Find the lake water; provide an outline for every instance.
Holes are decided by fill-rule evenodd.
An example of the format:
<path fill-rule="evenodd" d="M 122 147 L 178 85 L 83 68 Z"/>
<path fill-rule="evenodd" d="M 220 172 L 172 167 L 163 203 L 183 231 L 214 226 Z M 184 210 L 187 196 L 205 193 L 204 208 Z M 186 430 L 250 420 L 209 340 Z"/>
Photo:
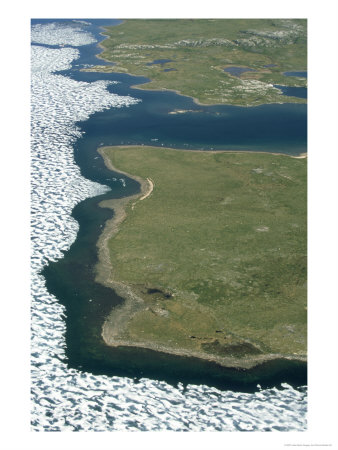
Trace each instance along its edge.
<path fill-rule="evenodd" d="M 142 91 L 130 87 L 147 79 L 123 74 L 84 73 L 77 70 L 87 64 L 96 64 L 97 46 L 89 40 L 101 39 L 99 26 L 120 21 L 88 21 L 88 25 L 79 25 L 71 21 L 39 20 L 32 23 L 42 25 L 36 31 L 37 43 L 33 59 L 46 81 L 33 80 L 33 136 L 32 143 L 33 165 L 33 210 L 37 217 L 33 222 L 33 303 L 32 390 L 33 414 L 32 425 L 34 430 L 196 430 L 299 430 L 305 428 L 306 390 L 293 388 L 306 384 L 306 363 L 276 361 L 251 370 L 229 370 L 192 358 L 182 358 L 139 349 L 112 349 L 103 345 L 100 335 L 102 321 L 110 309 L 124 301 L 109 290 L 94 282 L 93 271 L 97 258 L 96 243 L 106 220 L 114 213 L 97 206 L 102 199 L 130 195 L 138 190 L 139 184 L 106 169 L 96 150 L 99 145 L 132 144 L 147 144 L 189 149 L 237 149 L 253 151 L 276 151 L 294 155 L 306 151 L 306 105 L 286 104 L 244 108 L 225 106 L 201 107 L 190 99 L 171 92 Z M 194 111 L 183 114 L 167 114 L 176 109 Z M 171 406 L 162 412 L 163 404 L 169 401 Z M 261 408 L 255 409 L 262 399 L 266 399 Z M 214 417 L 212 424 L 207 418 L 209 413 Z M 105 81 L 118 81 L 106 86 Z M 62 41 L 69 34 L 69 43 Z M 281 406 L 286 414 L 281 417 Z M 56 70 L 59 77 L 50 74 Z"/>
<path fill-rule="evenodd" d="M 158 64 L 162 65 L 168 62 L 172 62 L 172 60 L 170 59 L 159 59 L 155 60 L 151 62 L 146 64 L 146 65 L 151 66 L 149 65 L 154 65 Z"/>
<path fill-rule="evenodd" d="M 281 85 L 274 85 L 274 86 L 282 91 L 283 95 L 288 96 L 301 98 L 306 99 L 307 97 L 307 87 L 297 87 Z M 291 77 L 295 76 L 296 77 L 297 77 L 307 78 L 307 71 L 291 71 L 289 72 L 284 72 L 283 75 Z"/>
<path fill-rule="evenodd" d="M 256 71 L 255 69 L 243 67 L 228 67 L 224 69 L 224 71 L 234 76 L 235 76 L 239 77 L 242 73 L 250 71 Z"/>
<path fill-rule="evenodd" d="M 286 76 L 293 76 L 298 77 L 307 78 L 307 71 L 290 71 L 282 73 Z"/>

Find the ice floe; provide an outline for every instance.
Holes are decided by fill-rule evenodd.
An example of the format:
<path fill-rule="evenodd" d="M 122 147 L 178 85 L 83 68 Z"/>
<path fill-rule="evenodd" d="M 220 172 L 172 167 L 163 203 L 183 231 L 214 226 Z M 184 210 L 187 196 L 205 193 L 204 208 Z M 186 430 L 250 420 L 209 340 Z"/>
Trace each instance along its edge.
<path fill-rule="evenodd" d="M 76 48 L 63 48 L 53 49 L 40 46 L 32 46 L 32 93 L 31 184 L 32 206 L 31 223 L 32 247 L 32 300 L 31 304 L 32 320 L 32 343 L 31 347 L 32 375 L 32 430 L 39 431 L 141 431 L 171 430 L 176 431 L 237 431 L 258 430 L 298 431 L 306 429 L 306 414 L 307 404 L 306 389 L 296 390 L 286 384 L 279 389 L 260 390 L 252 394 L 218 390 L 212 387 L 190 385 L 184 390 L 180 383 L 176 388 L 160 381 L 143 379 L 136 383 L 130 378 L 99 376 L 68 368 L 63 361 L 65 354 L 65 338 L 64 309 L 57 299 L 46 290 L 45 280 L 39 273 L 46 263 L 61 258 L 76 237 L 79 225 L 71 216 L 72 207 L 86 198 L 106 192 L 108 188 L 83 178 L 74 161 L 72 145 L 82 132 L 74 123 L 86 120 L 92 113 L 113 107 L 124 107 L 134 104 L 137 100 L 112 94 L 106 89 L 108 81 L 90 83 L 78 82 L 52 72 L 68 69 L 80 53 Z M 80 28 L 49 24 L 33 26 L 32 36 L 33 42 L 79 46 L 93 42 L 93 38 Z"/>
<path fill-rule="evenodd" d="M 88 32 L 81 27 L 81 22 L 72 21 L 73 25 L 69 27 L 69 23 L 57 23 L 55 22 L 47 24 L 37 24 L 32 26 L 31 33 L 31 42 L 36 43 L 50 45 L 63 45 L 78 46 L 87 45 L 96 42 L 95 38 Z M 86 26 L 89 23 L 85 23 Z"/>

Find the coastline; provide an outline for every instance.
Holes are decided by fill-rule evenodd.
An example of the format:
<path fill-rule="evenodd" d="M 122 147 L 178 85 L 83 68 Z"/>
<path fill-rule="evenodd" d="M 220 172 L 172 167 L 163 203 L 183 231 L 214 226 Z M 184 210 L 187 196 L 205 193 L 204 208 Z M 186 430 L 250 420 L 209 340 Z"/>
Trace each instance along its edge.
<path fill-rule="evenodd" d="M 157 92 L 163 92 L 167 91 L 176 93 L 178 95 L 192 99 L 195 104 L 199 106 L 234 106 L 246 108 L 250 108 L 268 104 L 270 105 L 277 104 L 307 104 L 307 102 L 294 102 L 286 101 L 267 103 L 247 104 L 245 105 L 229 103 L 204 103 L 200 102 L 197 98 L 184 94 L 178 90 L 166 88 L 155 89 L 149 88 L 145 88 L 139 87 L 152 81 L 151 79 L 149 82 L 141 83 L 138 85 L 131 85 L 130 88 L 135 89 Z M 127 74 L 131 76 L 141 76 L 126 72 L 114 72 L 116 73 L 122 73 Z M 113 71 L 109 73 L 114 73 Z M 103 59 L 105 58 L 100 58 Z M 109 60 L 104 60 L 107 61 Z"/>
<path fill-rule="evenodd" d="M 265 151 L 260 151 L 225 149 L 211 150 L 187 149 L 183 149 L 150 145 L 140 144 L 142 145 L 115 145 L 99 147 L 98 151 L 104 159 L 106 166 L 112 170 L 125 175 L 129 177 L 134 179 L 140 183 L 145 181 L 140 177 L 132 175 L 126 172 L 124 172 L 112 166 L 110 161 L 104 154 L 104 149 L 113 147 L 126 148 L 132 148 L 145 146 L 148 148 L 160 148 L 164 150 L 184 152 L 207 152 L 212 154 L 221 153 L 238 154 L 236 153 L 262 154 L 266 155 L 267 154 L 271 155 L 282 156 L 297 159 L 303 159 L 307 158 L 307 152 L 303 152 L 296 156 L 291 154 L 275 152 Z M 101 150 L 103 150 L 103 154 L 101 154 Z"/>
<path fill-rule="evenodd" d="M 126 209 L 132 201 L 131 210 L 138 201 L 142 201 L 151 194 L 154 186 L 151 179 L 145 180 L 139 177 L 120 170 L 114 167 L 109 159 L 105 154 L 105 149 L 115 146 L 105 146 L 98 149 L 98 153 L 103 157 L 105 164 L 109 169 L 129 177 L 140 183 L 141 187 L 140 192 L 129 197 L 103 201 L 98 206 L 114 209 L 114 217 L 107 222 L 97 244 L 98 252 L 98 262 L 96 268 L 95 281 L 107 287 L 111 288 L 124 299 L 124 303 L 112 310 L 103 323 L 101 337 L 106 345 L 112 347 L 124 347 L 143 348 L 174 355 L 199 358 L 199 359 L 214 362 L 223 367 L 243 369 L 250 369 L 268 361 L 284 359 L 306 362 L 308 358 L 303 354 L 263 354 L 247 357 L 238 358 L 232 357 L 220 357 L 203 352 L 190 351 L 183 349 L 175 349 L 148 341 L 140 342 L 134 342 L 124 338 L 123 332 L 130 318 L 140 311 L 147 309 L 144 300 L 136 295 L 129 286 L 114 279 L 113 266 L 109 253 L 108 240 L 118 232 L 120 226 L 127 216 Z M 299 159 L 307 158 L 306 153 L 297 156 L 275 153 L 268 154 L 281 155 Z M 252 153 L 248 151 L 235 151 L 219 150 L 207 152 L 216 153 L 220 152 L 231 153 Z M 161 149 L 191 152 L 205 152 L 205 150 L 193 150 L 164 148 Z M 139 147 L 134 145 L 116 146 L 126 148 Z M 254 152 L 258 154 L 267 152 Z M 155 148 L 157 146 L 148 146 Z"/>
<path fill-rule="evenodd" d="M 203 103 L 198 99 L 194 97 L 184 94 L 178 90 L 167 88 L 160 88 L 156 89 L 144 87 L 141 85 L 145 85 L 153 80 L 149 79 L 149 81 L 137 84 L 138 85 L 130 85 L 131 89 L 147 91 L 156 92 L 172 92 L 178 95 L 192 99 L 193 103 L 197 105 L 206 107 L 211 106 L 235 106 L 245 108 L 251 108 L 260 106 L 268 104 L 270 105 L 277 104 L 307 104 L 307 102 L 300 102 L 284 101 L 268 103 L 247 104 L 246 105 L 229 103 Z M 140 77 L 147 78 L 142 75 L 137 75 L 129 72 L 119 71 L 113 71 L 109 72 L 101 72 L 102 73 L 108 73 L 113 74 L 115 73 L 128 75 L 134 77 Z M 96 57 L 110 64 L 115 64 L 101 56 L 100 57 L 101 53 Z M 81 71 L 88 72 L 100 73 L 99 69 L 98 71 L 93 70 L 81 69 Z M 102 48 L 104 48 L 99 44 L 97 45 Z"/>
<path fill-rule="evenodd" d="M 121 289 L 116 283 L 111 280 L 112 266 L 107 243 L 110 238 L 118 232 L 120 224 L 125 220 L 126 216 L 125 207 L 133 200 L 135 200 L 134 205 L 140 196 L 146 196 L 148 192 L 148 183 L 140 177 L 131 175 L 125 172 L 119 170 L 114 167 L 103 151 L 109 147 L 101 147 L 96 150 L 102 157 L 107 168 L 111 170 L 127 176 L 140 183 L 141 189 L 139 193 L 131 196 L 116 199 L 106 200 L 99 203 L 100 207 L 112 209 L 114 210 L 114 217 L 107 222 L 97 244 L 98 252 L 98 262 L 96 268 L 95 282 L 96 281 L 107 287 L 113 288 L 118 294 Z M 125 292 L 125 289 L 122 289 L 122 296 Z"/>
<path fill-rule="evenodd" d="M 149 81 L 135 85 L 130 86 L 131 89 L 158 92 L 163 92 L 167 91 L 176 93 L 178 95 L 192 99 L 195 104 L 199 106 L 229 106 L 248 107 L 246 108 L 261 106 L 267 103 L 263 103 L 248 105 L 235 105 L 231 103 L 204 103 L 200 102 L 197 98 L 181 93 L 181 91 L 173 89 L 165 88 L 156 89 L 141 87 L 143 85 L 151 82 L 153 80 L 149 79 Z M 110 64 L 114 64 L 113 62 L 108 60 L 101 55 L 107 49 L 101 44 L 105 40 L 109 38 L 102 33 L 100 34 L 106 38 L 101 41 L 96 45 L 103 51 L 95 56 L 98 58 Z M 116 73 L 125 74 L 134 77 L 139 77 L 148 78 L 143 75 L 138 75 L 128 72 L 111 71 L 110 73 Z M 287 103 L 296 104 L 307 104 L 307 102 L 300 102 L 283 101 L 279 102 L 268 103 L 268 104 L 289 104 Z M 124 21 L 115 26 L 123 25 Z M 108 27 L 102 27 L 104 30 Z M 83 71 L 88 71 L 87 69 Z"/>

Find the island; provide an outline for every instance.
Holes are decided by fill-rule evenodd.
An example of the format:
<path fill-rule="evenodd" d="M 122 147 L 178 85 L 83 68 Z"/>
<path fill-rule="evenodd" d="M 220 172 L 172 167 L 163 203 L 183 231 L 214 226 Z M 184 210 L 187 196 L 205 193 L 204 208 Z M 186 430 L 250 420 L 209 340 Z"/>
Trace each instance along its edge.
<path fill-rule="evenodd" d="M 307 23 L 305 19 L 135 19 L 129 19 L 116 26 L 106 27 L 103 34 L 107 37 L 100 45 L 104 51 L 98 56 L 109 63 L 84 69 L 86 71 L 114 72 L 125 73 L 146 77 L 148 81 L 141 85 L 136 85 L 137 89 L 172 90 L 186 96 L 191 96 L 198 104 L 226 104 L 246 106 L 253 106 L 262 104 L 291 102 L 296 103 L 306 103 L 306 99 L 296 96 L 294 88 L 290 94 L 284 95 L 285 87 L 306 88 L 307 52 Z"/>
<path fill-rule="evenodd" d="M 295 156 L 268 153 L 217 151 L 196 151 L 146 146 L 105 147 L 99 149 L 107 167 L 138 181 L 141 187 L 140 192 L 129 197 L 103 201 L 100 206 L 114 209 L 114 217 L 107 223 L 98 243 L 99 262 L 96 268 L 96 281 L 115 290 L 124 300 L 123 304 L 114 308 L 105 320 L 102 329 L 102 337 L 107 346 L 140 347 L 171 354 L 196 357 L 214 362 L 225 367 L 250 368 L 268 360 L 284 358 L 306 361 L 307 300 L 306 295 L 307 258 L 306 253 L 307 240 L 306 223 L 307 155 Z"/>

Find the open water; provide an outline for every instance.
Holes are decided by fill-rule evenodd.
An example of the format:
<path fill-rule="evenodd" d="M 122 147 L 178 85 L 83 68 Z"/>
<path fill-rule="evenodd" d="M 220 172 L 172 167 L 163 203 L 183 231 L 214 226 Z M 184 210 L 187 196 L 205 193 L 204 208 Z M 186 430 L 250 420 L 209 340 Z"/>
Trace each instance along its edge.
<path fill-rule="evenodd" d="M 169 92 L 151 92 L 130 88 L 146 79 L 122 74 L 79 73 L 80 68 L 96 63 L 97 41 L 102 39 L 99 26 L 120 23 L 106 20 L 34 20 L 32 24 L 32 385 L 32 430 L 181 430 L 190 431 L 217 430 L 227 431 L 240 430 L 303 430 L 306 426 L 306 365 L 279 361 L 251 371 L 224 370 L 215 365 L 190 358 L 179 358 L 144 350 L 126 349 L 111 351 L 100 343 L 100 325 L 108 311 L 123 300 L 93 281 L 92 271 L 96 261 L 95 244 L 105 222 L 113 213 L 97 206 L 101 199 L 128 195 L 139 188 L 136 182 L 107 170 L 96 151 L 98 146 L 116 144 L 145 144 L 192 149 L 240 149 L 254 151 L 275 151 L 296 154 L 306 151 L 306 106 L 289 104 L 242 108 L 227 106 L 202 107 L 193 103 L 191 99 Z M 177 109 L 194 110 L 184 114 L 167 114 Z"/>

